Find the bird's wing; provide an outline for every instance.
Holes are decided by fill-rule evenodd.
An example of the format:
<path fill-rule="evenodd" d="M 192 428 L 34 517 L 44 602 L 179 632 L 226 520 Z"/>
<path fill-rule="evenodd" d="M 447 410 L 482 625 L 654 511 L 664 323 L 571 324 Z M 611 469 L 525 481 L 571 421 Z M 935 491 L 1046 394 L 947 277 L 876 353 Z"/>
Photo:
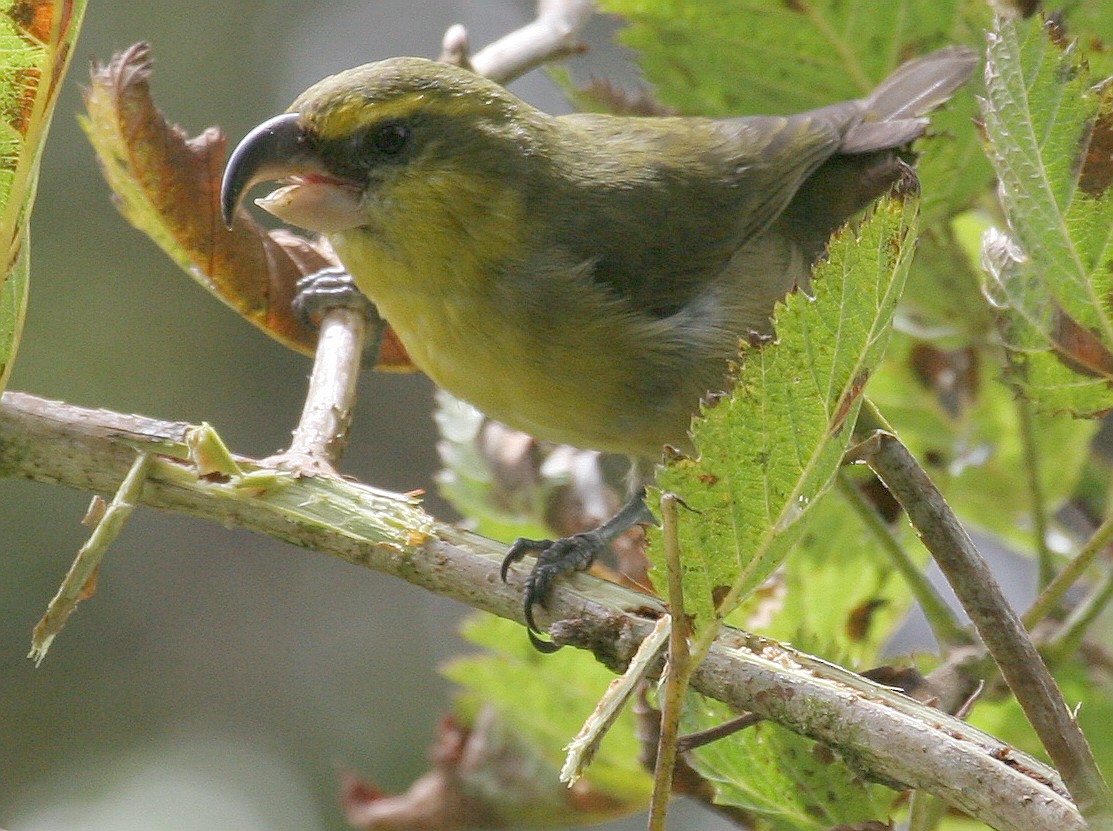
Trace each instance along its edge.
<path fill-rule="evenodd" d="M 701 119 L 636 119 L 589 115 L 568 116 L 560 120 L 577 132 L 577 157 L 565 161 L 571 174 L 559 178 L 571 191 L 548 203 L 570 206 L 551 221 L 553 247 L 537 256 L 551 262 L 590 263 L 592 278 L 629 302 L 632 308 L 655 317 L 670 317 L 697 296 L 728 266 L 738 251 L 767 230 L 784 211 L 804 181 L 838 149 L 847 126 L 860 117 L 860 106 L 849 101 L 844 112 L 827 109 L 822 116 L 759 116 L 716 121 Z"/>

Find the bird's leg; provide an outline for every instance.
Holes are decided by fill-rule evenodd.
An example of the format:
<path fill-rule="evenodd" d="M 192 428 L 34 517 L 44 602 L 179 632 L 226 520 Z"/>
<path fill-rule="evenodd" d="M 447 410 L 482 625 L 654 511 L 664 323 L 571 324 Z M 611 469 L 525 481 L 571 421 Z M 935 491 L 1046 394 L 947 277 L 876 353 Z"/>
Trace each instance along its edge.
<path fill-rule="evenodd" d="M 336 464 L 346 443 L 351 412 L 354 407 L 358 374 L 368 355 L 377 355 L 383 327 L 374 307 L 356 288 L 350 276 L 342 268 L 334 266 L 309 274 L 298 281 L 294 309 L 309 326 L 318 329 L 318 341 L 304 407 L 289 448 L 263 461 L 271 466 L 293 471 L 301 475 L 337 476 Z"/>
<path fill-rule="evenodd" d="M 598 556 L 607 550 L 613 541 L 635 525 L 656 523 L 656 519 L 645 503 L 645 490 L 642 486 L 616 514 L 593 530 L 554 540 L 533 540 L 519 537 L 511 546 L 502 563 L 501 576 L 505 583 L 510 566 L 530 554 L 536 554 L 537 560 L 526 581 L 524 599 L 524 614 L 531 642 L 540 651 L 548 653 L 555 651 L 560 646 L 537 638 L 543 632 L 536 623 L 533 614 L 533 606 L 543 604 L 555 579 L 566 574 L 587 569 Z"/>

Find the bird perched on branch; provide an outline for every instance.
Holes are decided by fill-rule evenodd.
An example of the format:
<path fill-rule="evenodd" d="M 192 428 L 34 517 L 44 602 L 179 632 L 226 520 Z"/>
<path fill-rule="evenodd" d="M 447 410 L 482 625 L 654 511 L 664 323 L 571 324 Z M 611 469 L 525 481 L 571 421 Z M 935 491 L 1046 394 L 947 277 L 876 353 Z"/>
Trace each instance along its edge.
<path fill-rule="evenodd" d="M 925 115 L 946 101 L 974 70 L 976 54 L 954 46 L 905 63 L 867 97 L 796 115 L 728 118 L 640 118 L 587 114 L 554 117 L 539 111 L 485 78 L 454 66 L 411 57 L 372 63 L 326 78 L 302 94 L 287 112 L 258 125 L 236 148 L 225 171 L 221 203 L 227 223 L 250 186 L 269 179 L 289 183 L 258 203 L 284 221 L 326 235 L 357 285 L 400 337 L 414 363 L 440 386 L 510 426 L 550 441 L 627 454 L 646 472 L 668 445 L 687 450 L 689 424 L 703 395 L 723 388 L 741 339 L 770 335 L 772 306 L 788 292 L 808 285 L 810 270 L 835 229 L 890 188 L 902 173 L 901 151 L 926 130 Z M 533 611 L 557 575 L 585 566 L 626 527 L 651 518 L 639 496 L 600 529 L 553 542 L 520 540 L 509 551 L 502 572 L 529 552 L 539 556 L 525 588 L 525 612 L 534 636 Z"/>

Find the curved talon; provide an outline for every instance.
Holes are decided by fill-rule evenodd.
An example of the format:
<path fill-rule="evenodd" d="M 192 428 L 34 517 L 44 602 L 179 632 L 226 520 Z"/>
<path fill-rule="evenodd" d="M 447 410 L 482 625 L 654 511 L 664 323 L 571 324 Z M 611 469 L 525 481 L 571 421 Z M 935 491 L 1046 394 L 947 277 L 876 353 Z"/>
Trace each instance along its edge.
<path fill-rule="evenodd" d="M 562 645 L 551 641 L 546 641 L 541 639 L 532 631 L 527 629 L 527 633 L 530 643 L 534 649 L 543 654 L 551 654 L 562 648 Z"/>
<path fill-rule="evenodd" d="M 597 556 L 609 543 L 608 538 L 596 530 L 556 540 L 535 540 L 520 538 L 513 543 L 502 561 L 500 572 L 502 580 L 506 582 L 510 566 L 521 560 L 528 554 L 536 554 L 537 560 L 527 578 L 524 589 L 523 612 L 531 644 L 540 652 L 549 653 L 556 651 L 561 646 L 536 637 L 544 633 L 534 618 L 534 606 L 543 606 L 553 583 L 560 576 L 588 568 Z"/>
<path fill-rule="evenodd" d="M 507 582 L 507 576 L 511 565 L 522 560 L 527 554 L 534 553 L 539 555 L 554 544 L 552 540 L 535 540 L 519 537 L 510 547 L 501 564 L 500 575 L 503 582 Z"/>

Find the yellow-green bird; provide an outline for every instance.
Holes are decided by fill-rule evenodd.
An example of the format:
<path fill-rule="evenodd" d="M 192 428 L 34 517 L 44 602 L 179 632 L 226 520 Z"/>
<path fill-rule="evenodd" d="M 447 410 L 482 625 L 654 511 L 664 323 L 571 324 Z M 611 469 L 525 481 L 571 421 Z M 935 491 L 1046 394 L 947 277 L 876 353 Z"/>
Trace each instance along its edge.
<path fill-rule="evenodd" d="M 720 120 L 679 117 L 642 118 L 587 114 L 553 117 L 530 106 L 500 86 L 462 68 L 414 57 L 371 63 L 324 79 L 301 95 L 288 110 L 256 127 L 235 149 L 225 172 L 221 205 L 228 223 L 247 189 L 260 181 L 282 179 L 289 183 L 259 204 L 290 224 L 325 234 L 351 276 L 399 336 L 416 365 L 442 387 L 504 423 L 542 439 L 630 455 L 646 470 L 666 445 L 688 449 L 688 428 L 702 396 L 723 388 L 742 339 L 768 335 L 773 304 L 796 287 L 807 287 L 812 264 L 822 253 L 833 231 L 894 184 L 904 168 L 899 152 L 925 131 L 927 113 L 947 100 L 978 63 L 972 50 L 952 46 L 904 64 L 867 97 L 792 116 L 747 116 Z M 534 631 L 532 609 L 558 574 L 584 567 L 625 527 L 648 517 L 639 498 L 598 530 L 555 542 L 519 540 L 502 568 L 534 551 L 540 556 L 526 587 L 525 614 Z"/>

